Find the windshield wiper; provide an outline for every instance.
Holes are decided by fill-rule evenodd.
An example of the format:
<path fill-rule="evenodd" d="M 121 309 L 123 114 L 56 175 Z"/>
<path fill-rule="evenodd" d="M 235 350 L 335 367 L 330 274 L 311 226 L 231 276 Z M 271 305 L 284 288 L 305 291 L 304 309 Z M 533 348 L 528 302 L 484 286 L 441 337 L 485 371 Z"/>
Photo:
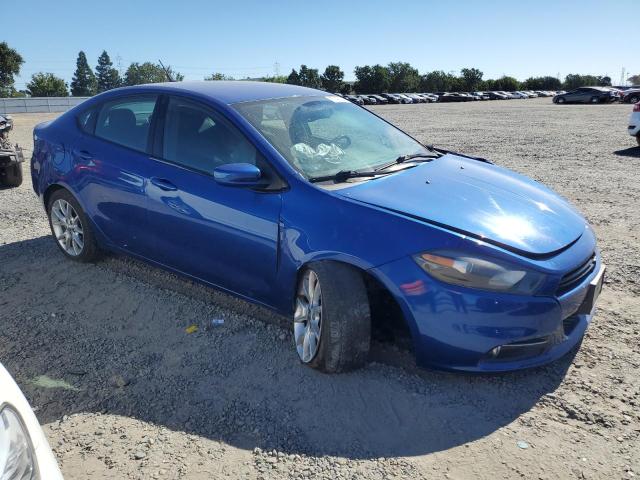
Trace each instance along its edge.
<path fill-rule="evenodd" d="M 309 177 L 308 181 L 313 183 L 326 181 L 333 180 L 336 182 L 343 182 L 350 178 L 370 177 L 374 177 L 384 175 L 383 173 L 376 171 L 363 171 L 345 170 L 341 170 L 334 174 L 330 175 L 321 176 L 313 177 Z"/>
<path fill-rule="evenodd" d="M 382 165 L 374 169 L 374 171 L 378 172 L 386 169 L 395 165 L 403 163 L 408 161 L 412 161 L 420 159 L 424 159 L 424 161 L 430 161 L 441 156 L 439 153 L 435 152 L 430 154 L 428 153 L 418 153 L 414 154 L 402 155 L 398 157 L 393 161 Z"/>

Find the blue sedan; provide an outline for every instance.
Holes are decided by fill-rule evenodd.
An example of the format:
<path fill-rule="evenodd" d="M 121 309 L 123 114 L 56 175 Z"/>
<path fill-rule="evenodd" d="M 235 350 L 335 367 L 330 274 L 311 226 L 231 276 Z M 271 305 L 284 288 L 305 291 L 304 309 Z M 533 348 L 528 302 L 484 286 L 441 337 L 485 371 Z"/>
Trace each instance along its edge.
<path fill-rule="evenodd" d="M 254 82 L 184 82 L 121 88 L 95 96 L 52 121 L 36 126 L 31 171 L 34 190 L 43 202 L 55 241 L 64 255 L 74 261 L 93 261 L 105 250 L 128 254 L 291 316 L 296 351 L 302 363 L 327 372 L 345 371 L 365 364 L 374 332 L 407 330 L 418 364 L 453 370 L 488 372 L 534 367 L 561 357 L 579 343 L 590 323 L 605 274 L 593 231 L 583 217 L 560 196 L 536 182 L 481 159 L 426 146 L 374 114 L 334 94 L 296 86 Z"/>

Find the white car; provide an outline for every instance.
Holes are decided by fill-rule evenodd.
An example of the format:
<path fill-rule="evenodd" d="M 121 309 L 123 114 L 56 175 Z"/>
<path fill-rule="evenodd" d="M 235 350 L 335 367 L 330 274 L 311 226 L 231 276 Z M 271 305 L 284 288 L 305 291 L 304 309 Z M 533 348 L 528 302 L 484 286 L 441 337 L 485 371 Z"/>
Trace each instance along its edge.
<path fill-rule="evenodd" d="M 640 145 L 640 101 L 639 103 L 634 104 L 633 109 L 631 115 L 629 119 L 629 123 L 628 130 L 629 134 L 636 137 L 639 147 Z"/>
<path fill-rule="evenodd" d="M 523 92 L 519 91 L 514 91 L 516 92 L 509 92 L 517 98 L 522 99 L 528 99 L 529 97 L 529 95 Z"/>
<path fill-rule="evenodd" d="M 0 363 L 0 480 L 63 480 L 62 475 L 44 434 L 33 411 L 18 386 L 4 367 Z"/>

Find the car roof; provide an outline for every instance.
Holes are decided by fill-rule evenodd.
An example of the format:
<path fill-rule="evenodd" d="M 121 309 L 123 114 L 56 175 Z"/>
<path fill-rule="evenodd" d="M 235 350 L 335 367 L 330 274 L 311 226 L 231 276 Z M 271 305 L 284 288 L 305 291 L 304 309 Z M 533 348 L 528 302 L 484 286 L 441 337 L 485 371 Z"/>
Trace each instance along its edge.
<path fill-rule="evenodd" d="M 331 95 L 330 93 L 310 88 L 293 85 L 267 82 L 251 81 L 184 81 L 182 82 L 171 82 L 139 85 L 135 87 L 125 87 L 139 90 L 143 89 L 148 91 L 159 90 L 165 91 L 170 90 L 175 90 L 179 92 L 194 93 L 216 100 L 222 103 L 229 104 L 298 96 L 322 96 Z"/>

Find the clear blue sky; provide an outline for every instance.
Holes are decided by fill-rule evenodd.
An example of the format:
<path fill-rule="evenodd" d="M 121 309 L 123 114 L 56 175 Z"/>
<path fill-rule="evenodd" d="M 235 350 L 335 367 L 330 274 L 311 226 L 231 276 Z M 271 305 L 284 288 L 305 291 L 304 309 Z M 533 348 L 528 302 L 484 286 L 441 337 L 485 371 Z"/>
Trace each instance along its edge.
<path fill-rule="evenodd" d="M 93 68 L 102 49 L 107 49 L 115 65 L 119 59 L 124 70 L 130 62 L 156 61 L 160 59 L 185 75 L 186 79 L 200 79 L 214 71 L 238 77 L 273 75 L 278 62 L 280 73 L 285 74 L 302 63 L 323 71 L 327 64 L 337 64 L 346 72 L 346 79 L 352 79 L 355 65 L 408 61 L 424 73 L 431 70 L 458 71 L 466 66 L 480 68 L 488 79 L 507 74 L 522 80 L 530 76 L 578 73 L 611 76 L 615 85 L 619 82 L 622 66 L 631 74 L 640 74 L 638 44 L 640 0 L 594 1 L 484 1 L 433 2 L 414 0 L 399 2 L 372 0 L 273 1 L 265 0 L 177 0 L 79 1 L 11 0 L 10 16 L 3 15 L 0 37 L 21 53 L 26 60 L 16 86 L 21 89 L 35 71 L 52 72 L 70 81 L 78 51 L 85 51 Z"/>

